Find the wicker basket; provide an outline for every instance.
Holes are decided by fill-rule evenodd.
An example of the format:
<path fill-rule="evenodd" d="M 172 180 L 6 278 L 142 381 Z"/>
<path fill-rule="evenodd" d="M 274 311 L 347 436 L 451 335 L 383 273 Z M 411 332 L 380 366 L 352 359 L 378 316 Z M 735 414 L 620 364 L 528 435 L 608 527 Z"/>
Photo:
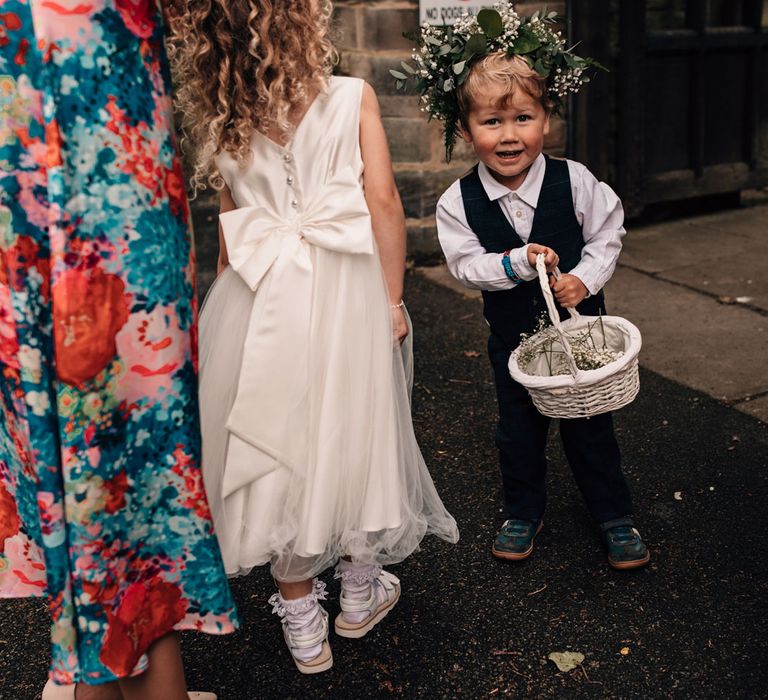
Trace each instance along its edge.
<path fill-rule="evenodd" d="M 549 314 L 557 336 L 569 373 L 553 376 L 548 375 L 543 362 L 530 362 L 524 371 L 518 364 L 519 347 L 510 355 L 509 368 L 512 378 L 527 389 L 537 409 L 544 415 L 555 418 L 579 418 L 588 417 L 623 407 L 635 398 L 639 390 L 638 354 L 641 346 L 641 336 L 638 328 L 625 319 L 613 316 L 582 316 L 574 309 L 568 309 L 572 317 L 561 323 L 548 281 L 543 254 L 537 257 L 537 271 Z M 597 333 L 597 339 L 610 349 L 623 351 L 623 355 L 615 361 L 593 370 L 580 370 L 576 365 L 567 335 L 588 330 Z M 527 346 L 541 338 L 541 342 L 550 342 L 552 330 L 548 329 L 532 336 Z M 559 271 L 555 270 L 555 277 L 559 279 Z"/>

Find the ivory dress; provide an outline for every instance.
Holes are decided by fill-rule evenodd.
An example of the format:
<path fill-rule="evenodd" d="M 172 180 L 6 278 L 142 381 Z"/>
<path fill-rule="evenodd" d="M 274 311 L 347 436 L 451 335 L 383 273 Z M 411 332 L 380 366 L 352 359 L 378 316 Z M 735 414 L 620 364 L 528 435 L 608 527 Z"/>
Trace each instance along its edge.
<path fill-rule="evenodd" d="M 271 561 L 273 575 L 282 580 L 306 580 L 330 566 L 344 553 L 361 562 L 387 564 L 400 561 L 416 550 L 426 532 L 455 543 L 458 537 L 457 525 L 440 500 L 415 439 L 410 412 L 411 343 L 402 348 L 393 343 L 389 300 L 363 191 L 359 132 L 362 79 L 333 77 L 327 91 L 314 100 L 286 148 L 257 133 L 252 139 L 253 161 L 243 169 L 226 153 L 216 162 L 238 208 L 220 216 L 230 263 L 213 284 L 201 313 L 201 402 L 204 477 L 228 575 L 237 575 Z"/>

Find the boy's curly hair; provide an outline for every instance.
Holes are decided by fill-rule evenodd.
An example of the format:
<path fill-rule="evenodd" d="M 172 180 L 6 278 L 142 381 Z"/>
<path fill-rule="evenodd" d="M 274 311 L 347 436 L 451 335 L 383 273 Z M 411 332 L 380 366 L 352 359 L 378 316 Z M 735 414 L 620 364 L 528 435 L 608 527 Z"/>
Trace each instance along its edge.
<path fill-rule="evenodd" d="M 456 91 L 459 119 L 464 129 L 468 129 L 468 116 L 473 106 L 477 104 L 481 95 L 491 86 L 501 87 L 503 95 L 501 107 L 505 107 L 515 93 L 520 90 L 539 102 L 547 113 L 551 113 L 553 109 L 553 100 L 548 96 L 546 79 L 534 70 L 519 56 L 509 56 L 504 52 L 494 52 L 482 58 L 474 64 L 465 82 Z"/>
<path fill-rule="evenodd" d="M 250 157 L 250 143 L 255 131 L 266 132 L 276 127 L 288 137 L 292 129 L 290 117 L 310 96 L 326 88 L 337 55 L 331 40 L 332 5 L 330 0 L 189 0 L 172 12 L 169 50 L 185 139 L 192 142 L 192 185 L 195 190 L 209 186 L 219 191 L 224 184 L 213 159 L 224 150 L 244 165 Z"/>

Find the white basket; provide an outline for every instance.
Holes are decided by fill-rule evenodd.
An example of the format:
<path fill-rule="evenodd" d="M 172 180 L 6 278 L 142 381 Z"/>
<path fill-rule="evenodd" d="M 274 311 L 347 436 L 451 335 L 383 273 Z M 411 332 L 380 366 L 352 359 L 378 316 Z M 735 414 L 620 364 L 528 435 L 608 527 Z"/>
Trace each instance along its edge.
<path fill-rule="evenodd" d="M 618 409 L 633 401 L 639 390 L 638 356 L 641 346 L 641 336 L 638 328 L 624 318 L 612 316 L 582 316 L 575 309 L 569 308 L 571 318 L 561 323 L 548 281 L 543 254 L 537 257 L 537 271 L 551 321 L 558 336 L 570 373 L 562 375 L 530 374 L 530 364 L 525 372 L 518 364 L 519 347 L 510 355 L 509 370 L 512 378 L 527 389 L 537 409 L 544 415 L 555 418 L 583 418 Z M 609 349 L 622 351 L 623 355 L 615 361 L 593 370 L 580 370 L 576 365 L 567 335 L 590 327 L 596 332 Z M 528 343 L 536 343 L 537 337 L 548 332 L 546 330 L 532 336 Z M 560 276 L 559 269 L 554 272 L 556 279 Z M 550 329 L 546 337 L 552 337 Z"/>

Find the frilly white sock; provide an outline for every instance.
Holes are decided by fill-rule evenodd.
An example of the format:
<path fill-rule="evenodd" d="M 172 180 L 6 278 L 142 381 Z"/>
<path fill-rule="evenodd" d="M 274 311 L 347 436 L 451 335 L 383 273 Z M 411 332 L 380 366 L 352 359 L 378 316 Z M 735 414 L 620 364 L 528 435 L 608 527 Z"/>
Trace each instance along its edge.
<path fill-rule="evenodd" d="M 386 600 L 387 594 L 383 587 L 375 584 L 382 570 L 381 565 L 371 564 L 361 564 L 341 559 L 337 565 L 334 577 L 341 580 L 342 598 L 342 611 L 344 619 L 349 623 L 356 624 L 361 622 L 371 615 L 371 611 L 376 609 L 380 604 Z M 357 612 L 350 612 L 343 609 L 345 601 L 352 603 L 365 603 L 370 601 L 370 610 Z"/>
<path fill-rule="evenodd" d="M 272 612 L 278 615 L 288 627 L 289 638 L 304 639 L 314 636 L 320 636 L 324 629 L 324 617 L 322 609 L 318 601 L 327 599 L 326 584 L 314 578 L 312 592 L 300 598 L 288 600 L 284 599 L 279 592 L 272 595 L 268 601 L 273 607 Z M 317 644 L 306 648 L 290 647 L 292 655 L 300 661 L 305 662 L 310 661 L 321 653 L 323 640 Z"/>

